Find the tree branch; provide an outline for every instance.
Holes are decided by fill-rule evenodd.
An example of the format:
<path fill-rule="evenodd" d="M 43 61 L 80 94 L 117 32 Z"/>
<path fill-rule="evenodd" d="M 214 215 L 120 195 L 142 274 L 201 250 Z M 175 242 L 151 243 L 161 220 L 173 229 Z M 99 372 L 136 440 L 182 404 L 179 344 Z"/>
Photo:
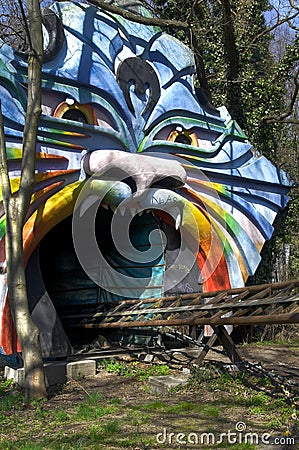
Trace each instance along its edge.
<path fill-rule="evenodd" d="M 107 3 L 102 0 L 89 0 L 89 3 L 111 13 L 116 14 L 128 20 L 146 25 L 157 26 L 162 28 L 171 27 L 181 29 L 189 29 L 191 25 L 187 22 L 184 22 L 175 20 L 167 19 L 161 19 L 153 17 L 144 17 L 140 15 L 125 10 L 120 7 Z M 57 0 L 60 1 L 65 1 L 63 0 Z"/>
<path fill-rule="evenodd" d="M 32 0 L 28 2 L 28 20 L 30 24 L 30 31 L 28 26 L 27 28 L 29 33 L 30 50 L 28 62 L 28 95 L 26 117 L 23 135 L 23 149 L 20 188 L 17 195 L 20 201 L 20 212 L 22 222 L 24 221 L 30 203 L 33 186 L 35 182 L 35 164 L 36 142 L 37 131 L 40 117 L 41 107 L 41 72 L 43 53 L 42 22 L 38 0 Z"/>
<path fill-rule="evenodd" d="M 28 25 L 26 16 L 23 5 L 21 0 L 18 0 L 19 5 L 22 17 L 25 30 L 27 38 L 28 38 L 29 45 L 30 49 L 32 49 L 32 45 L 30 33 Z"/>
<path fill-rule="evenodd" d="M 297 10 L 293 15 L 289 16 L 287 16 L 283 19 L 278 20 L 276 23 L 269 27 L 268 27 L 262 32 L 258 34 L 254 37 L 250 43 L 245 49 L 247 49 L 251 47 L 257 41 L 263 36 L 270 33 L 275 29 L 281 25 L 295 18 L 299 15 L 299 11 Z"/>
<path fill-rule="evenodd" d="M 295 72 L 294 79 L 294 83 L 295 87 L 289 105 L 287 109 L 284 113 L 279 116 L 265 116 L 261 119 L 263 122 L 272 123 L 290 123 L 295 124 L 299 123 L 299 120 L 298 120 L 294 118 L 287 119 L 292 113 L 299 91 L 299 69 Z"/>

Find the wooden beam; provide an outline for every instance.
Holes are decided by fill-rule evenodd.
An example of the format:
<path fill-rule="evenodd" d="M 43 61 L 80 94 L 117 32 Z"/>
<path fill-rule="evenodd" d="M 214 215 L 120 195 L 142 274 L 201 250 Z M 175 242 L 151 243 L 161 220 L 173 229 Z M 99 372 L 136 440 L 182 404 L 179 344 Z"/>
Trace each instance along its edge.
<path fill-rule="evenodd" d="M 243 359 L 242 355 L 238 349 L 237 348 L 231 337 L 223 326 L 214 326 L 212 327 L 213 329 L 215 334 L 219 340 L 223 347 L 226 353 L 229 357 L 231 360 L 233 364 L 237 364 L 241 362 Z"/>
<path fill-rule="evenodd" d="M 169 326 L 192 325 L 247 325 L 270 324 L 280 324 L 299 323 L 299 307 L 297 307 L 294 312 L 290 313 L 270 315 L 266 315 L 235 317 L 234 316 L 228 317 L 218 317 L 216 318 L 212 317 L 175 319 L 144 320 L 144 321 L 139 320 L 127 321 L 119 321 L 107 323 L 103 322 L 95 323 L 76 324 L 72 327 L 93 328 L 97 329 L 114 328 L 153 327 L 160 326 Z"/>

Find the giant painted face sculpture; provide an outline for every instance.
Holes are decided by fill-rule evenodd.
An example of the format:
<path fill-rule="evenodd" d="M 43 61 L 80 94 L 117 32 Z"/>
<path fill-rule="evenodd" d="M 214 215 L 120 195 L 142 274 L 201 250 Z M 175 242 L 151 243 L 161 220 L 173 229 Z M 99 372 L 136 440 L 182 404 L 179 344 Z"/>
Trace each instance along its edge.
<path fill-rule="evenodd" d="M 177 40 L 154 27 L 140 25 L 84 4 L 66 2 L 57 4 L 43 13 L 47 45 L 42 72 L 43 97 L 36 155 L 36 183 L 29 213 L 24 229 L 24 248 L 27 267 L 28 289 L 33 316 L 40 327 L 45 355 L 67 352 L 55 308 L 62 316 L 73 308 L 89 312 L 100 303 L 126 298 L 159 297 L 166 293 L 215 290 L 242 286 L 249 275 L 254 273 L 260 261 L 260 252 L 265 241 L 271 237 L 273 230 L 272 224 L 279 208 L 286 206 L 289 182 L 283 172 L 277 169 L 264 157 L 253 152 L 244 134 L 230 116 L 225 108 L 213 109 L 207 105 L 193 84 L 194 60 L 191 51 Z M 27 61 L 3 43 L 0 49 L 0 88 L 12 189 L 18 190 L 22 138 L 26 104 Z M 3 271 L 1 282 L 1 346 L 4 354 L 16 352 L 6 295 L 4 246 L 5 216 L 1 216 L 1 250 Z"/>

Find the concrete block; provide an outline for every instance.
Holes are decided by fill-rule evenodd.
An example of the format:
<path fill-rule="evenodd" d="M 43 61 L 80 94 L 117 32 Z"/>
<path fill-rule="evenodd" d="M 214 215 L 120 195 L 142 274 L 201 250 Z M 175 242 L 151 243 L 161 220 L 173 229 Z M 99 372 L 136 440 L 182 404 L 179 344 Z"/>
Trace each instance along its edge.
<path fill-rule="evenodd" d="M 58 384 L 64 384 L 66 381 L 66 362 L 52 362 L 44 364 L 46 385 L 48 386 Z M 6 366 L 4 372 L 4 377 L 7 379 L 13 379 L 14 383 L 18 384 L 19 386 L 24 387 L 25 383 L 25 373 L 24 368 L 13 369 L 13 368 Z"/>
<path fill-rule="evenodd" d="M 58 384 L 65 384 L 67 380 L 71 378 L 76 379 L 82 377 L 95 376 L 96 372 L 96 362 L 93 360 L 84 360 L 80 361 L 67 363 L 66 361 L 53 362 L 45 363 L 44 367 L 45 373 L 46 385 L 50 386 Z M 10 367 L 6 366 L 4 370 L 4 377 L 7 379 L 12 379 L 17 384 L 23 388 L 25 384 L 25 375 L 24 368 L 14 369 Z"/>
<path fill-rule="evenodd" d="M 146 354 L 144 358 L 145 363 L 146 362 L 149 362 L 150 363 L 154 361 L 155 355 L 151 354 Z"/>
<path fill-rule="evenodd" d="M 15 383 L 22 387 L 24 387 L 25 381 L 25 373 L 24 368 L 15 369 L 7 366 L 5 366 L 4 372 L 4 376 L 8 381 L 8 379 L 12 379 L 14 382 Z"/>
<path fill-rule="evenodd" d="M 93 360 L 80 360 L 82 361 L 77 361 L 68 363 L 67 366 L 67 378 L 70 379 L 70 378 L 77 379 L 83 376 L 84 377 L 95 376 L 96 372 L 96 362 Z"/>
<path fill-rule="evenodd" d="M 153 376 L 149 377 L 148 381 L 150 393 L 155 394 L 165 394 L 169 393 L 169 390 L 180 385 L 186 385 L 188 378 L 187 376 L 182 375 L 177 377 L 171 376 Z"/>

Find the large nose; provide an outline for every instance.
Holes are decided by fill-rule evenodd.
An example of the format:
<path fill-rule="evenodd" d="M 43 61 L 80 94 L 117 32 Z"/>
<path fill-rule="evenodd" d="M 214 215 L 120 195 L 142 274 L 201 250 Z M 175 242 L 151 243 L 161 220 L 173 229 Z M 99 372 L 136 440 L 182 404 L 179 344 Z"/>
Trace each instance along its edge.
<path fill-rule="evenodd" d="M 124 152 L 117 150 L 97 150 L 85 155 L 83 162 L 83 167 L 86 173 L 90 175 L 96 174 L 106 179 L 110 178 L 114 180 L 121 181 L 127 178 L 133 179 L 136 185 L 137 192 L 141 192 L 150 187 L 161 187 L 169 189 L 182 186 L 186 181 L 186 173 L 184 169 L 178 161 L 160 157 L 144 154 L 133 154 Z"/>

